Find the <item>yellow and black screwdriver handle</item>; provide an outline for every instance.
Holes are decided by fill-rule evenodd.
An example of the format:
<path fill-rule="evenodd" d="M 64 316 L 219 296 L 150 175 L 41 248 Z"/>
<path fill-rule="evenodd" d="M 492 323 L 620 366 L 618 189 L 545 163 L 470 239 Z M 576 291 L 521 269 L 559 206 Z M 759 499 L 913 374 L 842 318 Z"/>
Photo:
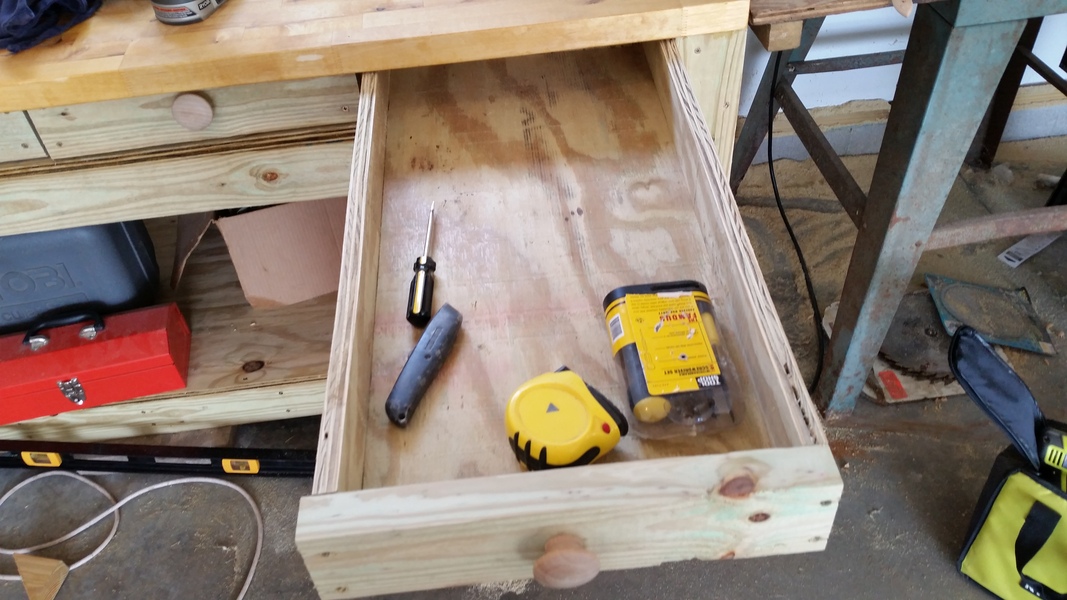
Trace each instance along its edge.
<path fill-rule="evenodd" d="M 588 385 L 577 374 L 564 367 L 554 372 L 543 374 L 524 383 L 511 397 L 505 413 L 505 423 L 510 445 L 518 461 L 530 470 L 536 470 L 589 464 L 608 453 L 628 431 L 628 424 L 622 412 L 596 389 Z"/>

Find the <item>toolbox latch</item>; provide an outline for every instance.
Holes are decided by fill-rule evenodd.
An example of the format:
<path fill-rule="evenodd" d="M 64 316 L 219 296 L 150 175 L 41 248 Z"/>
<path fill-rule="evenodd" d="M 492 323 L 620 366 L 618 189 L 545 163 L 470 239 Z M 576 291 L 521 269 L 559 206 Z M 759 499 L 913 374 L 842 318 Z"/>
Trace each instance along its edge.
<path fill-rule="evenodd" d="M 84 389 L 77 377 L 64 381 L 58 381 L 57 385 L 59 389 L 67 399 L 77 405 L 82 405 L 86 399 L 86 394 Z"/>

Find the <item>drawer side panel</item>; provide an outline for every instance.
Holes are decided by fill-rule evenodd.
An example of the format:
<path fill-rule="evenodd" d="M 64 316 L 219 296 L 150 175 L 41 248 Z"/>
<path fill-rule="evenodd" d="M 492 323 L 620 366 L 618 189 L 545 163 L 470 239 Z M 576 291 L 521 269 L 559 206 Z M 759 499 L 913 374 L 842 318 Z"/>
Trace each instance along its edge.
<path fill-rule="evenodd" d="M 747 334 L 737 362 L 748 367 L 750 375 L 760 393 L 757 399 L 765 416 L 776 415 L 770 420 L 781 424 L 789 445 L 827 444 L 820 419 L 809 394 L 760 268 L 753 248 L 692 88 L 676 41 L 667 41 L 645 44 L 646 54 L 667 115 L 674 133 L 674 141 L 687 181 L 694 196 L 694 208 L 703 233 L 708 255 L 713 260 L 712 269 L 734 285 L 732 301 L 725 305 L 727 318 L 740 325 Z"/>
<path fill-rule="evenodd" d="M 371 351 L 378 278 L 386 116 L 389 97 L 390 73 L 366 73 L 362 77 L 357 126 L 352 160 L 337 309 L 335 317 L 313 489 L 316 494 L 359 488 L 362 484 L 367 427 L 368 399 L 372 361 Z"/>

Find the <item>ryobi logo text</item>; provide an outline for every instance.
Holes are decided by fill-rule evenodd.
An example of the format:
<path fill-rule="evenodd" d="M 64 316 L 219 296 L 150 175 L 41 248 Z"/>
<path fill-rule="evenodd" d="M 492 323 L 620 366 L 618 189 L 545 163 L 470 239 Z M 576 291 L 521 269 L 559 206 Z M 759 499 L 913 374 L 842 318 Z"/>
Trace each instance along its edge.
<path fill-rule="evenodd" d="M 18 271 L 10 271 L 0 275 L 0 301 L 14 300 L 19 296 L 33 295 L 39 292 L 47 292 L 51 295 L 56 290 L 75 286 L 64 265 L 60 263 L 53 266 L 40 266 Z"/>

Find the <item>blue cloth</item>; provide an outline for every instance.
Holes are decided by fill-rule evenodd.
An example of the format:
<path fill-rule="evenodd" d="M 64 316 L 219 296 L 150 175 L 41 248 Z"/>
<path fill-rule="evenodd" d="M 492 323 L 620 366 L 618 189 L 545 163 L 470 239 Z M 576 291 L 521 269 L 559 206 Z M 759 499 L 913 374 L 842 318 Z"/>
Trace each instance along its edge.
<path fill-rule="evenodd" d="M 0 48 L 16 53 L 36 45 L 67 30 L 92 16 L 101 5 L 104 0 L 0 0 Z"/>

